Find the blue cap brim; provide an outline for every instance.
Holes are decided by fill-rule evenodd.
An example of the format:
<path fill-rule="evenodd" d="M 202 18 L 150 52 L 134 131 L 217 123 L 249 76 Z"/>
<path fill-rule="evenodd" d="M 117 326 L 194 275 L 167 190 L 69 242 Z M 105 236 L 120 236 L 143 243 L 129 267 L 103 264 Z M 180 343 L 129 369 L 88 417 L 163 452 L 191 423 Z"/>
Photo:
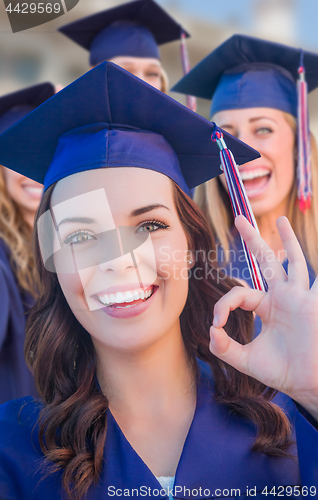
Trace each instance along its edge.
<path fill-rule="evenodd" d="M 222 76 L 227 72 L 243 64 L 246 66 L 256 63 L 265 63 L 281 68 L 288 73 L 295 83 L 298 77 L 298 70 L 300 63 L 300 58 L 301 50 L 299 49 L 280 44 L 243 35 L 234 35 L 214 50 L 200 62 L 172 88 L 173 91 L 206 99 L 212 99 Z M 318 55 L 304 50 L 304 64 L 306 72 L 306 78 L 309 92 L 318 86 Z M 254 89 L 256 94 L 258 89 Z"/>
<path fill-rule="evenodd" d="M 31 111 L 41 104 L 46 100 L 54 95 L 55 91 L 54 86 L 48 82 L 35 85 L 0 97 L 0 133 L 3 132 L 29 113 Z"/>

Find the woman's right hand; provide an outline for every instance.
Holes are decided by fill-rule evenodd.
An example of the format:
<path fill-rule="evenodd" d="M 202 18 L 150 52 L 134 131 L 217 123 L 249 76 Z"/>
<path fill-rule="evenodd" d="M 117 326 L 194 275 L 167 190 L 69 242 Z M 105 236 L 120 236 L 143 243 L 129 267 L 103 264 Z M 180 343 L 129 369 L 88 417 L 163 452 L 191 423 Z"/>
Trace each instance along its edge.
<path fill-rule="evenodd" d="M 210 349 L 213 354 L 242 372 L 260 381 L 266 385 L 285 393 L 304 407 L 318 422 L 318 277 L 310 290 L 306 261 L 299 244 L 287 219 L 283 216 L 276 222 L 289 262 L 289 272 L 288 276 L 272 251 L 257 232 L 242 215 L 236 219 L 236 226 L 252 252 L 257 255 L 262 271 L 266 274 L 268 285 L 268 292 L 263 292 L 242 287 L 235 287 L 218 301 L 214 310 L 215 315 L 211 332 L 211 340 Z M 248 345 L 241 345 L 229 337 L 223 328 L 227 321 L 230 311 L 239 308 L 256 312 L 262 321 L 262 332 Z"/>

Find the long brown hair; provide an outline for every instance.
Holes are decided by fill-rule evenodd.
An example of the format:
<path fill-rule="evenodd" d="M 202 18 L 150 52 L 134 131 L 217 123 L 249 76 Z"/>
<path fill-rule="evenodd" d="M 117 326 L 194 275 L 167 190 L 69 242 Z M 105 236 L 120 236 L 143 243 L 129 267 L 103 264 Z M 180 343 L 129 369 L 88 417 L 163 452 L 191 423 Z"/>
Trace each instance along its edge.
<path fill-rule="evenodd" d="M 297 129 L 295 117 L 282 111 L 285 119 L 295 134 L 295 152 L 294 181 L 291 191 L 289 195 L 287 216 L 290 221 L 294 231 L 301 244 L 303 250 L 308 262 L 317 276 L 318 272 L 318 154 L 316 140 L 311 132 L 311 160 L 312 182 L 312 195 L 311 208 L 304 213 L 302 213 L 297 205 L 297 143 L 296 139 Z M 195 196 L 195 200 L 202 209 L 209 223 L 210 227 L 218 242 L 223 246 L 225 261 L 228 261 L 229 249 L 233 238 L 231 233 L 234 223 L 233 214 L 228 193 L 218 178 L 214 178 L 203 184 L 196 189 Z"/>
<path fill-rule="evenodd" d="M 24 290 L 30 293 L 35 297 L 36 295 L 34 265 L 34 261 L 31 242 L 32 236 L 32 228 L 26 223 L 18 206 L 9 195 L 7 190 L 3 173 L 3 168 L 0 164 L 0 237 L 6 244 L 10 251 L 10 262 L 17 279 L 19 286 Z"/>
<path fill-rule="evenodd" d="M 103 465 L 103 452 L 107 427 L 106 414 L 108 399 L 97 387 L 95 379 L 96 358 L 91 337 L 75 318 L 66 301 L 56 275 L 46 270 L 41 259 L 37 235 L 35 232 L 35 256 L 40 278 L 40 298 L 31 313 L 28 323 L 25 349 L 26 359 L 34 371 L 37 388 L 44 401 L 44 407 L 41 412 L 39 438 L 42 451 L 52 466 L 52 471 L 63 469 L 63 485 L 68 495 L 76 499 L 81 498 L 92 484 L 98 482 Z M 180 318 L 181 329 L 189 360 L 198 373 L 196 356 L 210 365 L 215 381 L 215 398 L 230 409 L 255 423 L 259 431 L 252 449 L 272 455 L 283 456 L 288 453 L 290 430 L 289 422 L 283 411 L 270 401 L 275 392 L 254 379 L 240 373 L 211 354 L 209 350 L 209 328 L 212 323 L 214 306 L 218 299 L 231 289 L 236 283 L 225 276 L 217 282 L 218 271 L 205 257 L 214 246 L 213 239 L 202 212 L 192 200 L 184 195 L 179 187 L 174 184 L 174 198 L 179 217 L 187 237 L 190 248 L 196 250 L 195 273 L 189 279 L 189 291 L 186 304 Z M 226 329 L 230 336 L 243 344 L 251 341 L 252 314 L 239 309 L 231 313 Z M 54 185 L 45 192 L 38 214 L 38 218 L 49 209 L 51 196 Z"/>

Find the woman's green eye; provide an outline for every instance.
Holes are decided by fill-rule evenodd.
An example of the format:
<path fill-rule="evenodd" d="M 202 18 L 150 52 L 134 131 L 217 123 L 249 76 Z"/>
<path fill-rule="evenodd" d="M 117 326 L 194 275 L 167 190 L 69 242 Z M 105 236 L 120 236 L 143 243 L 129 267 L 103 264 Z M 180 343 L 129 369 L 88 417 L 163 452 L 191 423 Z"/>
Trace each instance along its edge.
<path fill-rule="evenodd" d="M 96 239 L 93 235 L 86 231 L 79 231 L 70 235 L 66 238 L 63 241 L 64 244 L 79 244 L 84 243 L 90 240 Z"/>
<path fill-rule="evenodd" d="M 91 235 L 87 234 L 81 234 L 77 236 L 74 239 L 76 243 L 82 243 L 87 241 L 91 239 L 93 239 Z"/>
<path fill-rule="evenodd" d="M 154 232 L 160 229 L 166 229 L 170 226 L 159 221 L 150 221 L 142 224 L 137 228 L 136 232 Z"/>
<path fill-rule="evenodd" d="M 148 225 L 140 226 L 137 230 L 137 232 L 142 232 L 146 231 L 147 232 L 151 232 L 155 231 L 160 228 L 157 225 L 153 224 L 146 224 Z"/>
<path fill-rule="evenodd" d="M 258 129 L 257 128 L 257 133 L 261 135 L 263 135 L 267 134 L 272 133 L 272 129 L 268 127 L 263 127 Z"/>

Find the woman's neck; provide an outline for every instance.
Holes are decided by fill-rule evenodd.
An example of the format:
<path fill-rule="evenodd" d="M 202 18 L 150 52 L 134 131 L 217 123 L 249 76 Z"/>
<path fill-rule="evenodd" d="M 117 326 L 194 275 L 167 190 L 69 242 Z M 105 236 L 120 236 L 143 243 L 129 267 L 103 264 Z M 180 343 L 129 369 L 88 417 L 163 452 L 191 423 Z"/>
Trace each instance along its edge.
<path fill-rule="evenodd" d="M 158 407 L 162 412 L 169 411 L 178 402 L 186 405 L 188 400 L 192 405 L 195 392 L 194 375 L 186 353 L 179 325 L 178 327 L 164 336 L 155 344 L 137 352 L 106 353 L 98 348 L 98 377 L 101 388 L 108 398 L 111 411 L 119 415 L 127 412 L 131 415 L 143 413 L 151 418 L 154 414 L 158 415 Z"/>
<path fill-rule="evenodd" d="M 127 440 L 155 476 L 174 476 L 180 459 L 185 440 L 192 422 L 196 405 L 195 376 L 187 357 L 180 330 L 180 326 L 162 336 L 159 341 L 141 351 L 115 355 L 103 355 L 98 351 L 98 376 L 102 390 L 107 395 L 109 402 L 109 408 Z"/>

